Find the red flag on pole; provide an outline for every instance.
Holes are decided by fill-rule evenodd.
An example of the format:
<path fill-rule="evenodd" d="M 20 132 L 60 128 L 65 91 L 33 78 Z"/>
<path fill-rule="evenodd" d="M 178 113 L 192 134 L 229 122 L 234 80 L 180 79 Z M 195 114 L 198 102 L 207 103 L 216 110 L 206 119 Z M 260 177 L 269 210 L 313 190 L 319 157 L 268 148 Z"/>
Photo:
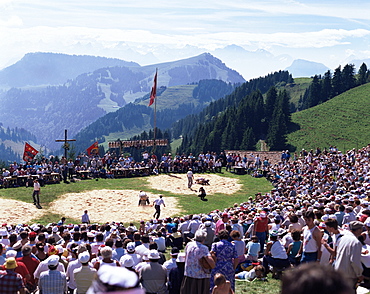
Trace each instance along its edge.
<path fill-rule="evenodd" d="M 99 150 L 98 142 L 97 141 L 95 142 L 88 148 L 87 147 L 87 151 L 88 155 L 94 154 L 98 154 Z"/>
<path fill-rule="evenodd" d="M 24 153 L 23 156 L 23 160 L 27 162 L 30 161 L 32 161 L 35 156 L 39 152 L 29 144 L 26 141 L 25 143 Z"/>
<path fill-rule="evenodd" d="M 154 102 L 156 97 L 157 81 L 157 69 L 154 77 L 154 82 L 153 86 L 151 90 L 149 105 L 147 106 L 151 106 Z"/>

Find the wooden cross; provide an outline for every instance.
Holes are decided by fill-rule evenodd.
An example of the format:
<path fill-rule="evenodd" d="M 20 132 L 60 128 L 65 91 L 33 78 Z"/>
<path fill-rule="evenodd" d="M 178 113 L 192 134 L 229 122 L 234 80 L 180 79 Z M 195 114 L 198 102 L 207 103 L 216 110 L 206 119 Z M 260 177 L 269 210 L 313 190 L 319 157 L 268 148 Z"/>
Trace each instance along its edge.
<path fill-rule="evenodd" d="M 67 139 L 67 129 L 65 129 L 65 134 L 64 139 L 58 139 L 54 141 L 59 142 L 64 142 L 64 144 L 62 148 L 64 148 L 64 156 L 67 160 L 67 150 L 69 150 L 69 143 L 67 142 L 73 141 L 77 141 L 74 139 Z"/>

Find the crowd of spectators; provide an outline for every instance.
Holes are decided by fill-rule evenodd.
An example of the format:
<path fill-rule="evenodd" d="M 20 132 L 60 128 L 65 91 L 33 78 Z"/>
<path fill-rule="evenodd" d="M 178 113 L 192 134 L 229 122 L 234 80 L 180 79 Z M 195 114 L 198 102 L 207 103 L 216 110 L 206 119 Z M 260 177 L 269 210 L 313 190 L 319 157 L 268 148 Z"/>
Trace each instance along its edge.
<path fill-rule="evenodd" d="M 48 183 L 48 175 L 57 174 L 65 182 L 74 178 L 113 178 L 117 176 L 116 171 L 131 170 L 130 176 L 140 175 L 147 175 L 165 173 L 186 173 L 191 167 L 194 173 L 220 173 L 223 166 L 226 167 L 226 171 L 232 171 L 232 167 L 243 167 L 250 174 L 257 174 L 261 167 L 265 168 L 270 163 L 266 157 L 262 163 L 259 156 L 252 153 L 245 153 L 242 155 L 239 153 L 221 153 L 211 152 L 201 153 L 196 156 L 192 154 L 164 154 L 159 157 L 146 151 L 143 152 L 141 160 L 136 161 L 129 155 L 122 154 L 118 156 L 114 153 L 108 152 L 103 156 L 80 154 L 74 159 L 68 159 L 62 156 L 60 160 L 56 157 L 44 158 L 23 164 L 14 162 L 7 168 L 3 168 L 0 177 L 0 187 L 10 188 L 9 187 L 31 184 L 34 177 L 37 176 L 42 186 Z M 11 186 L 10 178 L 20 177 L 21 181 L 13 181 Z M 138 170 L 146 168 L 145 174 Z"/>
<path fill-rule="evenodd" d="M 19 290 L 24 286 L 30 289 L 50 287 L 51 281 L 58 280 L 62 291 L 85 293 L 89 287 L 95 291 L 101 284 L 114 286 L 119 290 L 140 287 L 147 293 L 222 293 L 223 289 L 235 290 L 235 279 L 264 280 L 270 271 L 278 278 L 283 271 L 303 263 L 315 262 L 317 267 L 331 265 L 341 278 L 348 289 L 354 293 L 359 283 L 370 278 L 370 208 L 370 146 L 343 153 L 334 148 L 303 151 L 292 157 L 282 153 L 280 162 L 272 163 L 254 158 L 252 175 L 257 176 L 261 174 L 271 181 L 273 187 L 269 193 L 259 193 L 240 204 L 236 203 L 231 207 L 199 215 L 189 215 L 140 221 L 136 227 L 133 223 L 125 227 L 123 222 L 114 222 L 100 225 L 87 222 L 78 225 L 66 224 L 64 220 L 44 226 L 38 224 L 28 225 L 17 225 L 3 224 L 0 231 L 3 254 L 0 263 L 4 264 L 7 272 L 18 280 Z M 111 267 L 124 267 L 136 275 L 134 285 L 128 285 L 123 277 L 117 279 L 116 273 Z M 224 159 L 231 167 L 243 163 L 243 158 L 236 154 L 227 154 Z M 200 261 L 203 257 L 212 269 L 208 271 Z M 171 257 L 167 262 L 164 254 L 167 250 Z M 96 269 L 100 279 L 94 280 Z M 101 283 L 106 276 L 109 282 Z M 185 163 L 194 161 L 188 158 Z"/>

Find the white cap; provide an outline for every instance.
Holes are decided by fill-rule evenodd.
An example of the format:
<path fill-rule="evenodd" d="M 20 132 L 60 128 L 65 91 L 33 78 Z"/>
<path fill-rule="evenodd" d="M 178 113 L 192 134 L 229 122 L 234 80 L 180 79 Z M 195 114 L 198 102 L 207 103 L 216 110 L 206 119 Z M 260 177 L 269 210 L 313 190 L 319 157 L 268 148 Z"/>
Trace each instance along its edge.
<path fill-rule="evenodd" d="M 126 249 L 128 252 L 132 252 L 135 251 L 135 243 L 133 242 L 131 242 L 126 245 Z"/>
<path fill-rule="evenodd" d="M 15 257 L 17 256 L 17 252 L 14 250 L 8 250 L 6 253 L 6 258 Z"/>
<path fill-rule="evenodd" d="M 49 266 L 57 266 L 59 263 L 59 256 L 55 255 L 51 255 L 47 260 L 48 267 Z"/>
<path fill-rule="evenodd" d="M 181 252 L 182 253 L 179 253 L 177 257 L 176 262 L 185 262 L 185 253 Z"/>
<path fill-rule="evenodd" d="M 123 267 L 101 266 L 98 272 L 99 280 L 103 283 L 112 286 L 117 286 L 121 288 L 128 289 L 135 287 L 138 283 L 138 278 L 137 274 Z"/>
<path fill-rule="evenodd" d="M 88 251 L 85 251 L 83 252 L 78 255 L 78 259 L 81 263 L 85 263 L 89 262 L 90 258 L 90 255 Z"/>
<path fill-rule="evenodd" d="M 123 255 L 120 260 L 120 262 L 123 268 L 124 267 L 131 267 L 135 264 L 133 258 L 129 255 Z"/>
<path fill-rule="evenodd" d="M 148 258 L 151 259 L 155 260 L 160 258 L 160 256 L 157 250 L 153 249 L 149 251 Z"/>

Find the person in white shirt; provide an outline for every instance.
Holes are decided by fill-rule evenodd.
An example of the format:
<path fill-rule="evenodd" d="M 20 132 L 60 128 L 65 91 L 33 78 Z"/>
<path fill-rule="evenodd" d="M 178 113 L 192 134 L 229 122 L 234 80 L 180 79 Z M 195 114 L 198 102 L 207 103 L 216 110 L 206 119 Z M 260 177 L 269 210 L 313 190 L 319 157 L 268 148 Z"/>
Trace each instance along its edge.
<path fill-rule="evenodd" d="M 165 238 L 163 236 L 161 231 L 158 231 L 157 233 L 157 237 L 153 238 L 153 240 L 157 245 L 158 247 L 158 251 L 164 253 L 166 250 L 166 246 L 165 242 L 166 242 Z"/>
<path fill-rule="evenodd" d="M 166 206 L 163 199 L 163 195 L 159 195 L 159 199 L 158 197 L 157 199 L 153 201 L 153 206 L 154 206 L 156 211 L 153 216 L 153 218 L 154 218 L 158 219 L 160 216 L 160 207 L 162 204 L 165 208 Z"/>
<path fill-rule="evenodd" d="M 40 182 L 39 184 L 38 179 L 35 179 L 34 182 L 34 188 L 32 196 L 33 198 L 33 204 L 37 206 L 38 207 L 40 207 L 39 199 L 40 191 Z"/>
<path fill-rule="evenodd" d="M 177 267 L 176 260 L 179 253 L 179 249 L 177 247 L 173 247 L 170 254 L 171 258 L 171 259 L 167 261 L 162 265 L 166 268 L 167 272 L 167 277 L 169 277 L 169 273 L 172 268 L 176 268 Z"/>
<path fill-rule="evenodd" d="M 188 184 L 188 188 L 190 188 L 190 190 L 193 184 L 194 176 L 191 168 L 190 167 L 187 173 Z"/>

